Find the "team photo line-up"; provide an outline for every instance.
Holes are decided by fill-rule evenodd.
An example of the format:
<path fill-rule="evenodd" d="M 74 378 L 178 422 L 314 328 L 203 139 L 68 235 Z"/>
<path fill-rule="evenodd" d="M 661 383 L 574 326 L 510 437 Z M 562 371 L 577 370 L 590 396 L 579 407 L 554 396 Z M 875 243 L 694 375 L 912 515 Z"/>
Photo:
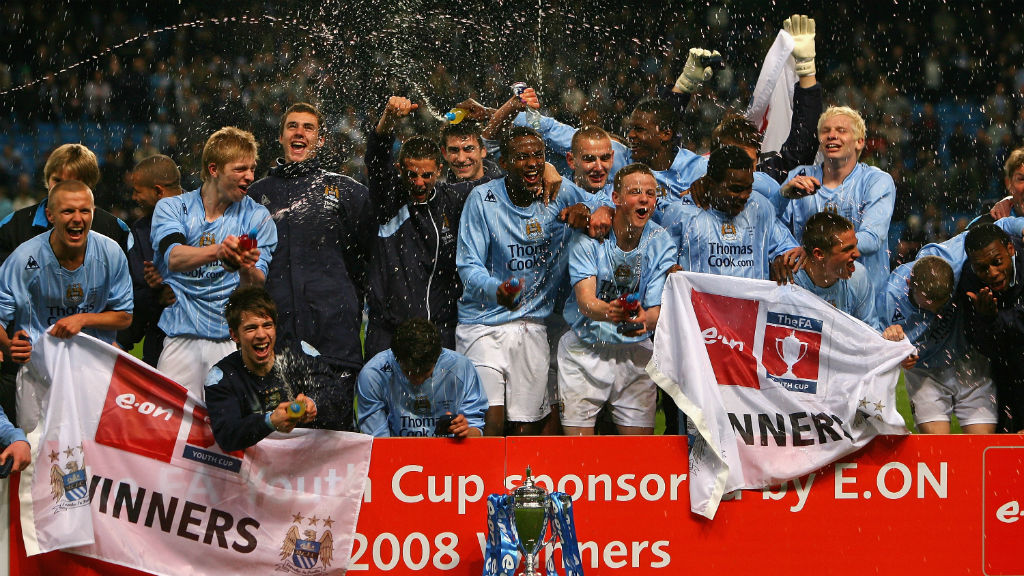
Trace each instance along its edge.
<path fill-rule="evenodd" d="M 709 155 L 678 146 L 678 123 L 696 90 L 713 75 L 720 54 L 693 47 L 676 82 L 633 108 L 624 139 L 593 125 L 573 127 L 541 114 L 538 93 L 526 86 L 495 110 L 468 98 L 442 120 L 439 139 L 419 133 L 397 144 L 398 127 L 421 106 L 408 97 L 391 95 L 366 142 L 367 185 L 327 169 L 318 153 L 325 141 L 324 118 L 311 103 L 291 103 L 280 119 L 281 156 L 265 177 L 256 181 L 257 145 L 253 133 L 227 126 L 210 135 L 202 151 L 201 187 L 184 192 L 175 160 L 158 154 L 140 160 L 131 174 L 132 196 L 144 215 L 130 226 L 95 204 L 93 191 L 101 177 L 96 155 L 82 144 L 62 144 L 47 159 L 43 171 L 48 197 L 0 221 L 0 347 L 4 360 L 0 377 L 0 462 L 23 469 L 31 451 L 17 423 L 15 399 L 19 374 L 44 332 L 63 339 L 82 332 L 130 351 L 141 343 L 141 358 L 206 402 L 216 440 L 225 451 L 245 449 L 275 431 L 287 433 L 297 426 L 358 431 L 377 436 L 424 436 L 653 434 L 659 399 L 648 371 L 666 277 L 680 270 L 797 284 L 894 341 L 908 339 L 918 350 L 902 363 L 916 427 L 922 433 L 949 433 L 953 414 L 965 433 L 1020 432 L 1024 427 L 1024 354 L 1024 264 L 1019 266 L 1024 220 L 1014 198 L 1024 195 L 1024 148 L 1011 153 L 1003 171 L 1009 196 L 956 237 L 923 247 L 916 259 L 891 270 L 887 244 L 897 188 L 889 173 L 860 161 L 867 130 L 859 112 L 846 106 L 824 106 L 815 68 L 814 19 L 793 15 L 783 26 L 793 36 L 796 71 L 789 136 L 778 152 L 763 152 L 760 129 L 740 114 L 727 114 L 711 135 Z M 679 411 L 663 396 L 667 432 L 680 430 Z"/>

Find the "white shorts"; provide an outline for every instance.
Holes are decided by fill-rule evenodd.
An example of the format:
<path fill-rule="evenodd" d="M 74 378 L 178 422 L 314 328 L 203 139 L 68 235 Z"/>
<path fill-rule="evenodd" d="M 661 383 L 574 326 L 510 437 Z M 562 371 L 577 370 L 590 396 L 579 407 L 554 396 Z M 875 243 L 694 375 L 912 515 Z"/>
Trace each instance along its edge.
<path fill-rule="evenodd" d="M 171 379 L 185 387 L 198 398 L 204 399 L 204 385 L 209 370 L 219 361 L 236 350 L 236 343 L 231 340 L 214 340 L 185 336 L 167 337 L 157 365 L 158 370 Z"/>
<path fill-rule="evenodd" d="M 993 424 L 997 422 L 997 412 L 994 386 L 990 377 L 989 360 L 976 350 L 954 361 L 953 366 L 937 370 L 916 367 L 905 371 L 905 383 L 910 400 L 915 422 L 919 424 L 936 421 L 950 421 L 950 414 L 955 414 L 961 425 L 980 424 Z"/>
<path fill-rule="evenodd" d="M 517 320 L 501 325 L 461 324 L 456 327 L 456 351 L 468 357 L 476 367 L 491 406 L 505 406 L 507 420 L 515 422 L 536 422 L 542 420 L 550 411 L 547 395 L 547 377 L 549 361 L 549 351 L 544 323 L 527 320 Z"/>
<path fill-rule="evenodd" d="M 593 427 L 601 409 L 606 403 L 610 405 L 613 423 L 621 426 L 654 428 L 657 399 L 656 386 L 645 369 L 652 355 L 652 348 L 649 340 L 633 344 L 587 344 L 581 341 L 574 332 L 569 331 L 561 339 L 558 350 L 559 380 L 559 393 L 563 406 L 561 420 L 562 426 Z"/>

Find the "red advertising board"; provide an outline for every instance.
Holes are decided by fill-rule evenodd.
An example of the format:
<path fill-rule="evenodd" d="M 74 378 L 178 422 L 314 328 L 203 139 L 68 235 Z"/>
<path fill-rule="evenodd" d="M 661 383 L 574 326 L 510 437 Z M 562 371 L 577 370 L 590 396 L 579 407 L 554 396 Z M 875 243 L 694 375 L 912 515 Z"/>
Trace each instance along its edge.
<path fill-rule="evenodd" d="M 520 483 L 525 466 L 531 466 L 540 486 L 572 494 L 585 574 L 677 574 L 693 570 L 713 570 L 717 573 L 780 573 L 815 570 L 834 575 L 889 574 L 980 574 L 1003 576 L 1024 574 L 1024 558 L 1016 548 L 1024 536 L 1024 436 L 882 437 L 861 452 L 775 490 L 743 492 L 722 504 L 714 521 L 690 514 L 685 443 L 679 437 L 639 437 L 474 439 L 463 443 L 441 439 L 393 439 L 376 441 L 350 569 L 351 574 L 481 574 L 486 522 L 486 495 Z M 68 554 L 52 553 L 25 560 L 17 524 L 11 526 L 12 545 L 11 574 L 135 574 Z"/>

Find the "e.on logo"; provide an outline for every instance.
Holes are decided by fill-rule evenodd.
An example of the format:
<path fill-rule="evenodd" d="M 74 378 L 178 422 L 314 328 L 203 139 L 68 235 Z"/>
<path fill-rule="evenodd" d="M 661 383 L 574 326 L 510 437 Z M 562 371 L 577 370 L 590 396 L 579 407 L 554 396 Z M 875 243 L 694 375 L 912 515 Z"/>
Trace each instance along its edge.
<path fill-rule="evenodd" d="M 1019 550 L 1020 542 L 1024 541 L 1024 510 L 1020 504 L 1024 499 L 1024 477 L 1021 473 L 1021 463 L 1024 459 L 1024 447 L 987 447 L 983 454 L 982 520 L 983 573 L 989 576 L 1007 576 L 1024 574 L 1024 557 Z"/>
<path fill-rule="evenodd" d="M 170 462 L 180 427 L 187 393 L 184 389 L 149 368 L 119 357 L 116 361 L 95 438 L 98 443 L 166 462 Z"/>
<path fill-rule="evenodd" d="M 717 382 L 721 385 L 735 385 L 759 389 L 760 385 L 757 375 L 757 361 L 753 354 L 753 346 L 758 314 L 759 301 L 699 292 L 692 289 L 691 300 L 694 310 Z"/>

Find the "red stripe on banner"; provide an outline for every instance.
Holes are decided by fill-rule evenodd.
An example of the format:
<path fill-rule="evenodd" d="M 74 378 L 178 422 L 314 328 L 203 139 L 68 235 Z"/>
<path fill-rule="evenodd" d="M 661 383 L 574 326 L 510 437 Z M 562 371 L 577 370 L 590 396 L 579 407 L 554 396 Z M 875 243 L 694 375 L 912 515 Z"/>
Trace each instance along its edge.
<path fill-rule="evenodd" d="M 186 389 L 141 364 L 119 356 L 116 361 L 95 438 L 98 443 L 165 462 L 171 461 L 178 433 L 180 429 L 187 395 Z"/>
<path fill-rule="evenodd" d="M 700 292 L 692 289 L 691 298 L 694 309 L 717 381 L 721 385 L 734 385 L 760 389 L 757 373 L 757 361 L 753 354 L 755 333 L 757 324 L 759 301 Z"/>

